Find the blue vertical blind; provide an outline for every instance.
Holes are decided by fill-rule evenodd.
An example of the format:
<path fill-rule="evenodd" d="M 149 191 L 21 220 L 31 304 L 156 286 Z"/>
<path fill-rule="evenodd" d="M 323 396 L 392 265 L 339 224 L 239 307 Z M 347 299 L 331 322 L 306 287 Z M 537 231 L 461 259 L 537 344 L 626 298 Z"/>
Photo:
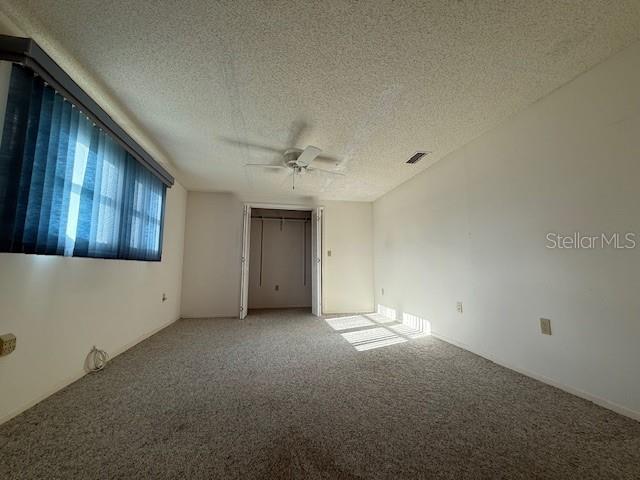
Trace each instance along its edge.
<path fill-rule="evenodd" d="M 163 214 L 167 187 L 161 181 L 74 106 L 30 70 L 13 64 L 11 74 L 0 152 L 0 251 L 54 255 L 143 260 L 161 260 Z"/>

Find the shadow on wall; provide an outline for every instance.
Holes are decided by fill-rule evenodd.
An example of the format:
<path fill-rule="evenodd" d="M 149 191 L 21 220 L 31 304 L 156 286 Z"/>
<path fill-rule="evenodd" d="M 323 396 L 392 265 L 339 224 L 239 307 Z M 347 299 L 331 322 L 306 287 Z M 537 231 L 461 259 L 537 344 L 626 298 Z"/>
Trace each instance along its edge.
<path fill-rule="evenodd" d="M 420 317 L 405 312 L 401 314 L 402 321 L 398 320 L 398 312 L 394 309 L 379 304 L 377 313 L 332 318 L 324 319 L 334 330 L 342 332 L 341 336 L 346 340 L 358 351 L 363 351 L 387 346 L 406 342 L 410 340 L 432 335 L 430 322 Z"/>

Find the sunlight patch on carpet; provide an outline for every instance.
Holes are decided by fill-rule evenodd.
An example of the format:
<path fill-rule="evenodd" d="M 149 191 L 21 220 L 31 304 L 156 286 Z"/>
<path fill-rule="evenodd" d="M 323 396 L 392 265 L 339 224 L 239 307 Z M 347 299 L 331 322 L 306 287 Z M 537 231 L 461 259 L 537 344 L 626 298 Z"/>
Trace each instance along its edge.
<path fill-rule="evenodd" d="M 340 334 L 357 350 L 363 351 L 406 342 L 407 340 L 382 327 L 368 329 Z"/>
<path fill-rule="evenodd" d="M 326 319 L 325 321 L 335 330 L 339 331 L 357 328 L 367 327 L 376 325 L 375 323 L 369 319 L 363 316 L 359 315 L 353 316 L 341 317 Z"/>

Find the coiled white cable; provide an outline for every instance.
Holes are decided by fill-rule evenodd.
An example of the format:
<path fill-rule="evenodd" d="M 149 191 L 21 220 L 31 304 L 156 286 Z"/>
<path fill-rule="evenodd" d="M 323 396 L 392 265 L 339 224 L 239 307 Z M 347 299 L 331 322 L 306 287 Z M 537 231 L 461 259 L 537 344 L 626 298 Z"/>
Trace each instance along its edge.
<path fill-rule="evenodd" d="M 87 357 L 87 368 L 90 373 L 94 373 L 104 369 L 105 366 L 109 359 L 109 357 L 106 351 L 98 349 L 94 345 Z"/>

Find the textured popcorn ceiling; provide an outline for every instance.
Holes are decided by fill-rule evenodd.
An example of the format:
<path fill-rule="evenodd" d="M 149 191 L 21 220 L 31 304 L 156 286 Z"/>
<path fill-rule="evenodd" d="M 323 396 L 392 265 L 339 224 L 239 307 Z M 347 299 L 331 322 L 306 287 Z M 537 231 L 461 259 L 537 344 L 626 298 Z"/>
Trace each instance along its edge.
<path fill-rule="evenodd" d="M 295 194 L 327 199 L 372 200 L 395 187 L 505 119 L 640 38 L 640 2 L 636 0 L 585 1 L 337 1 L 305 2 L 243 1 L 215 2 L 211 1 L 27 0 L 5 3 L 4 9 L 36 40 L 52 42 L 81 65 L 127 110 L 134 123 L 178 169 L 179 176 L 188 189 L 267 195 L 292 193 L 281 172 L 246 169 L 244 164 L 277 162 L 276 154 L 232 145 L 225 138 L 264 144 L 282 149 L 313 144 L 339 159 L 346 177 L 307 175 L 297 181 Z M 286 144 L 295 122 L 307 124 L 296 146 Z M 414 166 L 403 164 L 417 150 L 429 150 L 433 153 Z"/>

